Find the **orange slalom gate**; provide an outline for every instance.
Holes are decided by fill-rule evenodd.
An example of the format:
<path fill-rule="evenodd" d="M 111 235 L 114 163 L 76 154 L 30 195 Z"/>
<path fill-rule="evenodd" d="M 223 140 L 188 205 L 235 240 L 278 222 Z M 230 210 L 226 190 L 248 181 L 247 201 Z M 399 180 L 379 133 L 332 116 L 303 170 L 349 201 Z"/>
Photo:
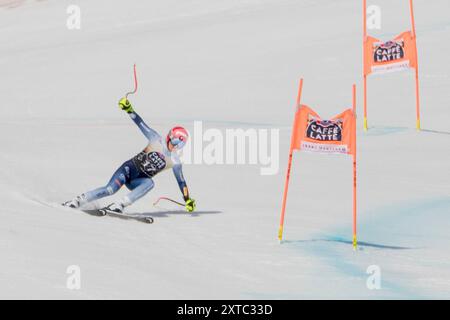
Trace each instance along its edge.
<path fill-rule="evenodd" d="M 409 0 L 411 20 L 411 31 L 406 31 L 389 41 L 383 42 L 367 34 L 367 0 L 363 0 L 363 58 L 364 64 L 363 73 L 364 109 L 364 130 L 368 131 L 367 112 L 367 77 L 371 74 L 393 72 L 408 69 L 415 69 L 416 91 L 416 128 L 420 131 L 420 108 L 418 58 L 417 50 L 415 24 L 413 4 L 413 0 Z"/>
<path fill-rule="evenodd" d="M 283 196 L 278 238 L 281 243 L 284 229 L 285 214 L 293 154 L 294 150 L 322 153 L 347 154 L 353 156 L 353 246 L 356 250 L 357 244 L 357 199 L 356 158 L 356 85 L 353 85 L 353 92 L 352 96 L 353 104 L 352 109 L 348 109 L 329 120 L 324 120 L 320 118 L 318 114 L 309 107 L 300 103 L 303 84 L 303 79 L 301 79 L 297 98 L 296 109 L 291 139 L 288 164 Z"/>

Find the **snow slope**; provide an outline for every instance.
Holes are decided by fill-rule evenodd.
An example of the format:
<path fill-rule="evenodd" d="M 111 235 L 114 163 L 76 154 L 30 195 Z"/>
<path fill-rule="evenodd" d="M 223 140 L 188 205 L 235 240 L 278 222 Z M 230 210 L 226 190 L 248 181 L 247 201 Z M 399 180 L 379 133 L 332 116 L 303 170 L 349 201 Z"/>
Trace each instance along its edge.
<path fill-rule="evenodd" d="M 359 251 L 351 250 L 351 160 L 342 157 L 295 154 L 286 219 L 285 241 L 281 246 L 276 239 L 295 97 L 299 77 L 305 77 L 303 101 L 326 117 L 339 113 L 351 103 L 351 84 L 356 83 L 361 89 L 361 1 L 351 0 L 158 0 L 136 1 L 76 0 L 18 1 L 0 1 L 0 147 L 0 253 L 0 298 L 114 299 L 119 298 L 180 299 L 211 299 L 383 298 L 450 298 L 450 171 L 449 86 L 450 65 L 446 63 L 450 25 L 448 0 L 415 0 L 422 88 L 422 132 L 416 132 L 412 72 L 370 78 L 369 133 L 363 133 L 359 119 Z M 151 204 L 159 195 L 181 197 L 171 172 L 156 177 L 156 188 L 133 208 L 136 212 L 152 214 L 156 221 L 153 225 L 107 218 L 98 218 L 41 203 L 58 203 L 106 182 L 117 166 L 143 148 L 146 140 L 117 106 L 117 100 L 132 86 L 131 64 L 138 63 L 139 93 L 131 98 L 137 110 L 147 122 L 163 133 L 176 123 L 192 129 L 194 120 L 203 120 L 205 126 L 219 128 L 280 128 L 280 173 L 262 177 L 256 165 L 187 165 L 184 171 L 193 197 L 198 201 L 198 212 L 190 216 L 173 207 L 155 208 Z M 383 29 L 373 34 L 386 39 L 408 28 L 407 1 L 377 0 L 383 11 Z M 67 9 L 72 3 L 81 6 L 81 30 L 66 29 Z M 382 290 L 369 290 L 366 285 L 368 266 L 377 264 L 381 271 Z M 81 267 L 81 290 L 66 289 L 67 268 L 73 264 Z"/>

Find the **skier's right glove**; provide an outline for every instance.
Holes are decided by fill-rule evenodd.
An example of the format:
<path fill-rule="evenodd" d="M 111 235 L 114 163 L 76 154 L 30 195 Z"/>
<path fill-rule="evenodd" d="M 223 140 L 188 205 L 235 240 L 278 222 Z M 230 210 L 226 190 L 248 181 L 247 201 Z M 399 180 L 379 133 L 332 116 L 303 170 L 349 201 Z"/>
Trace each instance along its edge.
<path fill-rule="evenodd" d="M 128 98 L 122 98 L 119 102 L 119 106 L 120 108 L 128 113 L 130 113 L 134 112 L 133 108 L 129 100 L 126 99 Z"/>
<path fill-rule="evenodd" d="M 196 204 L 194 199 L 189 198 L 188 201 L 187 199 L 185 205 L 186 211 L 190 213 L 194 211 L 196 207 Z"/>

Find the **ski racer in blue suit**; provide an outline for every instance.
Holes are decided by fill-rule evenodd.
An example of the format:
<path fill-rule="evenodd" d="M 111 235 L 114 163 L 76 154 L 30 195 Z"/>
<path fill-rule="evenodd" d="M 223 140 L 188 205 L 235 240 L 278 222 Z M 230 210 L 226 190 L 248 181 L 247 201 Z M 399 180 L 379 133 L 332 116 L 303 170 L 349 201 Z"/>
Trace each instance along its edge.
<path fill-rule="evenodd" d="M 165 140 L 154 130 L 148 126 L 138 114 L 134 110 L 130 102 L 125 97 L 119 101 L 119 107 L 128 113 L 130 117 L 139 128 L 147 139 L 148 143 L 144 150 L 131 159 L 125 162 L 119 167 L 105 186 L 84 193 L 69 201 L 62 204 L 72 208 L 78 208 L 82 207 L 88 203 L 114 194 L 125 185 L 131 192 L 121 199 L 110 204 L 106 209 L 118 213 L 123 213 L 125 207 L 129 206 L 148 193 L 154 186 L 153 178 L 162 171 L 168 169 L 172 169 L 184 198 L 186 210 L 192 213 L 195 209 L 195 200 L 190 198 L 188 188 L 182 172 L 182 166 L 176 151 L 181 149 L 186 143 L 189 136 L 187 131 L 181 127 L 175 127 L 170 130 Z"/>

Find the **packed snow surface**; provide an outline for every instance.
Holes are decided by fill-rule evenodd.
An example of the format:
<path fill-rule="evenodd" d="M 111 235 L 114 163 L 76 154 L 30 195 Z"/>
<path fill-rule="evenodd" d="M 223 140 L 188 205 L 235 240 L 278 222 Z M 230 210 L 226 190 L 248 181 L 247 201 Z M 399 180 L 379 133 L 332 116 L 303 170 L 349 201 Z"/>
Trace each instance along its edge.
<path fill-rule="evenodd" d="M 422 103 L 422 132 L 416 132 L 413 70 L 369 78 L 369 132 L 362 131 L 362 0 L 130 0 L 126 1 L 88 0 L 33 0 L 25 1 L 1 0 L 0 5 L 0 237 L 0 298 L 120 299 L 289 299 L 332 298 L 388 299 L 450 298 L 450 78 L 449 49 L 450 25 L 448 0 L 415 0 Z M 154 208 L 153 203 L 160 196 L 182 199 L 172 173 L 168 172 L 157 175 L 152 192 L 128 210 L 132 213 L 147 214 L 155 218 L 154 225 L 105 217 L 97 218 L 56 205 L 85 191 L 104 185 L 118 166 L 144 148 L 146 140 L 116 103 L 133 86 L 132 66 L 137 63 L 140 90 L 130 98 L 138 113 L 161 134 L 177 123 L 193 130 L 194 121 L 202 121 L 206 129 L 280 129 L 279 169 L 276 175 L 261 175 L 259 165 L 226 165 L 188 164 L 183 167 L 192 197 L 197 200 L 197 212 L 188 214 L 169 202 Z M 305 78 L 302 101 L 326 118 L 337 114 L 351 106 L 351 85 L 358 85 L 358 251 L 352 251 L 352 165 L 349 157 L 296 153 L 294 157 L 283 244 L 276 240 L 297 86 L 300 77 Z M 409 28 L 408 0 L 379 0 L 368 2 L 382 8 L 382 30 L 370 30 L 373 35 L 387 40 Z M 69 6 L 75 4 L 81 9 L 81 30 L 68 30 Z M 81 289 L 69 290 L 70 266 L 78 266 L 81 273 Z M 382 287 L 371 291 L 371 281 L 369 271 L 378 270 Z M 107 198 L 96 205 L 109 204 Z"/>

